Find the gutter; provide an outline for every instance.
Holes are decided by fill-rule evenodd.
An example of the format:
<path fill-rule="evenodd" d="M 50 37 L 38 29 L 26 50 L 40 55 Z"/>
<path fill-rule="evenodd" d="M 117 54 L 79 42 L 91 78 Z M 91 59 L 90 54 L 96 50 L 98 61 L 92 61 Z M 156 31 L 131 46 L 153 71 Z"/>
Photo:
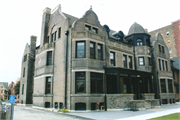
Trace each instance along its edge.
<path fill-rule="evenodd" d="M 67 35 L 66 40 L 66 52 L 65 65 L 65 87 L 64 96 L 65 94 L 64 99 L 64 109 L 68 108 L 67 107 L 67 97 L 66 99 L 67 93 L 67 66 L 68 52 L 68 39 L 69 31 L 68 30 L 66 31 L 65 32 L 66 37 Z"/>

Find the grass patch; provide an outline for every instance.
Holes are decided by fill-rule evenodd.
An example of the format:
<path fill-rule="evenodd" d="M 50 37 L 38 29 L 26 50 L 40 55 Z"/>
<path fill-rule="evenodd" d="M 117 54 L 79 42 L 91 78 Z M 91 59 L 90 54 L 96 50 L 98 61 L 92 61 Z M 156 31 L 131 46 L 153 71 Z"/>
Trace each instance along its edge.
<path fill-rule="evenodd" d="M 70 112 L 68 110 L 64 109 L 60 110 L 57 111 L 59 112 L 61 112 L 65 113 L 66 112 Z"/>
<path fill-rule="evenodd" d="M 176 113 L 168 115 L 167 115 L 155 118 L 149 119 L 147 120 L 179 120 L 180 118 L 180 113 Z"/>

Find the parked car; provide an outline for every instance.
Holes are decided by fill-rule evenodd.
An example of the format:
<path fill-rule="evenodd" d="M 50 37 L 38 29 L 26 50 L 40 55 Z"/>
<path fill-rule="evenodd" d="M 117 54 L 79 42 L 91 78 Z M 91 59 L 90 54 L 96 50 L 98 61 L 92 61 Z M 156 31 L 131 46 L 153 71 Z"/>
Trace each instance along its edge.
<path fill-rule="evenodd" d="M 19 99 L 15 99 L 15 103 L 19 103 Z"/>

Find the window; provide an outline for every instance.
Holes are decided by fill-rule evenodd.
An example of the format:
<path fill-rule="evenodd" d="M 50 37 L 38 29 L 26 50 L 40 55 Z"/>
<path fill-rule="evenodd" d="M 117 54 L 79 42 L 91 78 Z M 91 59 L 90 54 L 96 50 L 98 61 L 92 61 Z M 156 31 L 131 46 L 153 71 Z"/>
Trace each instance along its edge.
<path fill-rule="evenodd" d="M 159 63 L 159 70 L 161 70 L 161 61 L 162 60 L 158 59 Z"/>
<path fill-rule="evenodd" d="M 91 71 L 90 75 L 91 83 L 91 93 L 103 93 L 103 74 L 99 73 L 92 73 Z"/>
<path fill-rule="evenodd" d="M 149 56 L 148 59 L 149 66 L 152 66 L 152 60 Z"/>
<path fill-rule="evenodd" d="M 124 68 L 127 68 L 127 55 L 123 55 L 123 60 Z"/>
<path fill-rule="evenodd" d="M 25 77 L 25 67 L 23 70 L 23 77 Z"/>
<path fill-rule="evenodd" d="M 168 32 L 167 30 L 166 35 L 169 35 L 169 31 Z"/>
<path fill-rule="evenodd" d="M 164 53 L 164 46 L 162 46 L 162 53 Z"/>
<path fill-rule="evenodd" d="M 129 68 L 132 69 L 133 68 L 132 65 L 132 58 L 133 57 L 129 56 Z"/>
<path fill-rule="evenodd" d="M 162 62 L 163 70 L 165 70 L 165 65 L 163 64 L 165 64 L 163 59 Z"/>
<path fill-rule="evenodd" d="M 50 108 L 50 102 L 45 102 L 45 108 Z"/>
<path fill-rule="evenodd" d="M 90 57 L 91 59 L 95 59 L 95 43 L 91 42 L 90 43 Z"/>
<path fill-rule="evenodd" d="M 63 103 L 60 102 L 59 105 L 59 109 L 63 109 Z"/>
<path fill-rule="evenodd" d="M 57 109 L 58 109 L 58 103 L 56 101 L 54 104 L 54 108 Z"/>
<path fill-rule="evenodd" d="M 50 65 L 52 65 L 52 51 L 48 51 L 47 54 L 47 66 Z"/>
<path fill-rule="evenodd" d="M 168 66 L 167 61 L 165 61 L 166 69 L 167 72 L 168 70 Z"/>
<path fill-rule="evenodd" d="M 24 92 L 24 84 L 22 84 L 22 96 Z"/>
<path fill-rule="evenodd" d="M 56 41 L 56 35 L 57 31 L 55 31 L 55 32 L 51 34 L 51 42 Z"/>
<path fill-rule="evenodd" d="M 98 60 L 103 60 L 102 45 L 100 44 L 98 44 Z"/>
<path fill-rule="evenodd" d="M 110 56 L 111 66 L 115 66 L 115 53 L 114 52 L 110 52 Z"/>
<path fill-rule="evenodd" d="M 85 58 L 85 42 L 77 42 L 76 45 L 76 51 L 77 49 L 76 53 L 76 57 L 79 58 Z"/>
<path fill-rule="evenodd" d="M 75 77 L 76 85 L 75 83 L 76 91 L 75 89 L 76 93 L 85 93 L 85 72 L 77 72 L 75 73 Z"/>
<path fill-rule="evenodd" d="M 1 90 L 2 95 L 3 94 L 3 90 Z"/>
<path fill-rule="evenodd" d="M 173 93 L 172 82 L 172 80 L 170 79 L 168 79 L 168 87 L 169 93 Z"/>
<path fill-rule="evenodd" d="M 161 45 L 158 45 L 159 49 L 159 52 L 161 52 Z"/>
<path fill-rule="evenodd" d="M 169 53 L 172 53 L 172 51 L 170 47 L 169 49 Z"/>
<path fill-rule="evenodd" d="M 93 33 L 98 33 L 98 29 L 93 27 L 92 30 Z"/>
<path fill-rule="evenodd" d="M 91 30 L 91 26 L 87 25 L 85 25 L 85 30 Z"/>
<path fill-rule="evenodd" d="M 144 62 L 144 57 L 139 57 L 139 65 L 145 65 Z"/>
<path fill-rule="evenodd" d="M 179 85 L 174 86 L 176 87 L 176 93 L 179 93 Z"/>
<path fill-rule="evenodd" d="M 54 41 L 56 41 L 56 35 L 57 31 L 55 31 L 54 35 L 53 38 L 54 36 Z"/>
<path fill-rule="evenodd" d="M 161 93 L 166 93 L 166 88 L 165 79 L 160 79 L 161 85 Z"/>
<path fill-rule="evenodd" d="M 58 38 L 62 37 L 61 36 L 61 26 L 58 30 Z"/>
<path fill-rule="evenodd" d="M 142 40 L 140 39 L 138 39 L 137 42 L 137 46 L 142 46 L 143 44 Z"/>
<path fill-rule="evenodd" d="M 27 55 L 28 54 L 24 55 L 24 57 L 23 61 L 25 62 L 27 59 Z"/>
<path fill-rule="evenodd" d="M 46 77 L 46 83 L 45 94 L 50 94 L 51 92 L 51 77 Z"/>
<path fill-rule="evenodd" d="M 75 110 L 86 110 L 86 103 L 75 103 Z"/>
<path fill-rule="evenodd" d="M 170 44 L 170 40 L 167 40 L 167 43 Z"/>

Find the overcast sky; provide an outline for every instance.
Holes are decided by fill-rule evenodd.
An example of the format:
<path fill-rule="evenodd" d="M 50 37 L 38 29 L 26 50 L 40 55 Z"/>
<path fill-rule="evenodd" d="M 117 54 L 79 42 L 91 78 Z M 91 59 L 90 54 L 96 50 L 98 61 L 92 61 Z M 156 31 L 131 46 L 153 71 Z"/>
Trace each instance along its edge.
<path fill-rule="evenodd" d="M 174 21 L 180 19 L 180 0 L 105 0 L 101 1 L 95 0 L 88 1 L 82 0 L 77 1 L 77 0 L 70 1 L 70 0 L 23 0 L 0 0 L 0 82 L 7 82 L 16 81 L 21 74 L 21 66 L 22 58 L 26 43 L 30 43 L 30 36 L 33 35 L 37 36 L 37 42 L 36 46 L 40 45 L 41 24 L 42 20 L 42 11 L 47 7 L 51 8 L 52 11 L 60 3 L 62 12 L 72 15 L 76 17 L 81 18 L 90 7 L 92 5 L 93 10 L 97 15 L 101 24 L 102 25 L 107 24 L 110 29 L 117 31 L 122 30 L 126 35 L 130 27 L 134 22 L 136 22 L 144 27 L 150 31 L 169 25 Z"/>

